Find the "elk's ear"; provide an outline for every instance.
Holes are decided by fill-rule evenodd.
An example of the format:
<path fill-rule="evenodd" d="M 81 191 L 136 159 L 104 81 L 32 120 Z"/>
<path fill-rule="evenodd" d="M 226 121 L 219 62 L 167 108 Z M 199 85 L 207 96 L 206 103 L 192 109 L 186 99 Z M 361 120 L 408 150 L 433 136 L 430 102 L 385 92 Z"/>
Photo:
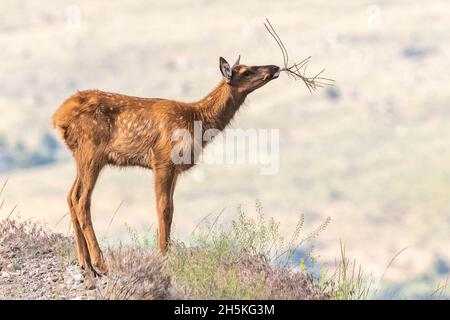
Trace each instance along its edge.
<path fill-rule="evenodd" d="M 229 83 L 231 82 L 232 72 L 229 63 L 222 57 L 220 57 L 219 60 L 220 66 L 220 70 L 226 82 Z"/>

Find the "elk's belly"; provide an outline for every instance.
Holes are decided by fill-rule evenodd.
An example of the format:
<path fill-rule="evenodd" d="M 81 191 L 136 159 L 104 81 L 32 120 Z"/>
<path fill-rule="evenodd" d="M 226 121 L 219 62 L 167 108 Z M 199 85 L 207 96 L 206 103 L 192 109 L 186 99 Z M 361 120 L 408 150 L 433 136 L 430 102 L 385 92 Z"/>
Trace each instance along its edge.
<path fill-rule="evenodd" d="M 108 164 L 119 166 L 139 166 L 147 168 L 151 168 L 152 158 L 151 143 L 147 139 L 143 139 L 121 138 L 122 139 L 117 139 L 108 147 L 106 151 Z"/>

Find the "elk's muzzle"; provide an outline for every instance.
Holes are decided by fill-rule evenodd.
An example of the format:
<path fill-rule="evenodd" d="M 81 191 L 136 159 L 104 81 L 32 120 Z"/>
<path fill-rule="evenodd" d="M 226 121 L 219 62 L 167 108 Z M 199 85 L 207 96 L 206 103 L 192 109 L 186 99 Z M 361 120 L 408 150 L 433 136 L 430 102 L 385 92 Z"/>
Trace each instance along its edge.
<path fill-rule="evenodd" d="M 272 80 L 278 78 L 279 75 L 281 70 L 280 67 L 273 65 L 268 65 L 270 66 L 265 66 L 267 72 L 264 78 L 264 80 Z"/>

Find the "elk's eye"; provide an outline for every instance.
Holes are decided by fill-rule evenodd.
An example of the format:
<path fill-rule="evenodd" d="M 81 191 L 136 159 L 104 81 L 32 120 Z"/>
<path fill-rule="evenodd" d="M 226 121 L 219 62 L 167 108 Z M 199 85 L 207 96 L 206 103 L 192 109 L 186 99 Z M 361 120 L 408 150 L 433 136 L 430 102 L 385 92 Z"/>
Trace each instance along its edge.
<path fill-rule="evenodd" d="M 251 71 L 247 70 L 243 73 L 243 76 L 247 76 L 246 77 L 251 75 Z"/>

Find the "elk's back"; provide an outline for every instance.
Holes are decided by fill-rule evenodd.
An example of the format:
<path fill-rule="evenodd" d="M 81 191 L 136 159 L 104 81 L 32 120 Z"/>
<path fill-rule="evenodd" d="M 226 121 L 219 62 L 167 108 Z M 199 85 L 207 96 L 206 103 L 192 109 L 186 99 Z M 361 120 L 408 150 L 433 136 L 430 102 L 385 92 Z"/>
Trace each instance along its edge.
<path fill-rule="evenodd" d="M 124 95 L 93 90 L 79 91 L 65 101 L 54 114 L 52 118 L 54 127 L 59 131 L 65 143 L 72 151 L 76 151 L 81 144 L 91 144 L 96 147 L 106 147 L 115 141 L 112 140 L 120 138 L 119 129 L 122 131 L 119 123 L 126 115 L 135 114 L 142 112 L 148 112 L 150 108 L 156 101 L 160 101 L 162 99 L 150 99 L 134 97 Z M 130 126 L 127 122 L 126 126 Z"/>

